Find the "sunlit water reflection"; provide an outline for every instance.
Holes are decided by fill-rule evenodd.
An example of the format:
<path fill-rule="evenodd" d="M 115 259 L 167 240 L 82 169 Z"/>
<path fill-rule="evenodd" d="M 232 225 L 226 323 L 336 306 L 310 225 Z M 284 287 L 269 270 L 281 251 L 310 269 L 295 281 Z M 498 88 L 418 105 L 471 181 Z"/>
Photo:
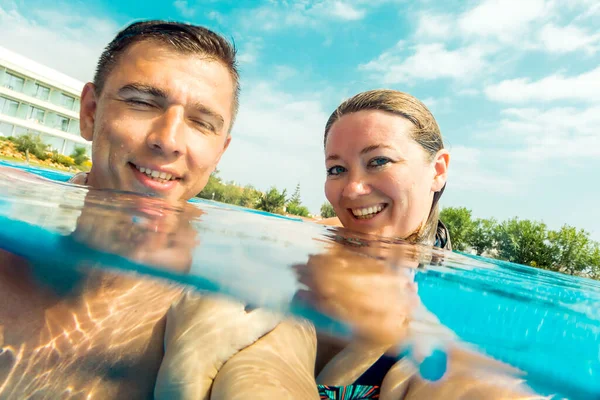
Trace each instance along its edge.
<path fill-rule="evenodd" d="M 248 305 L 312 319 L 318 331 L 345 338 L 353 331 L 382 337 L 399 318 L 378 313 L 380 302 L 409 303 L 413 294 L 444 324 L 481 351 L 526 372 L 528 383 L 542 394 L 558 393 L 573 398 L 595 398 L 600 396 L 600 287 L 596 281 L 569 277 L 517 265 L 353 235 L 342 230 L 239 210 L 204 201 L 176 204 L 130 194 L 91 190 L 27 175 L 18 170 L 0 167 L 0 248 L 27 259 L 32 267 L 19 264 L 6 252 L 0 259 L 0 398 L 54 398 L 59 397 L 150 398 L 163 352 L 165 313 L 186 289 L 225 294 Z M 309 299 L 313 293 L 340 292 L 342 287 L 346 293 L 341 304 L 328 302 L 325 296 Z M 410 289 L 385 283 L 400 273 Z M 428 327 L 426 318 L 421 324 L 433 335 L 448 335 L 443 327 Z M 317 309 L 296 306 L 299 298 L 307 299 Z M 392 297 L 385 297 L 385 288 L 391 289 Z M 419 321 L 419 312 L 407 317 Z"/>

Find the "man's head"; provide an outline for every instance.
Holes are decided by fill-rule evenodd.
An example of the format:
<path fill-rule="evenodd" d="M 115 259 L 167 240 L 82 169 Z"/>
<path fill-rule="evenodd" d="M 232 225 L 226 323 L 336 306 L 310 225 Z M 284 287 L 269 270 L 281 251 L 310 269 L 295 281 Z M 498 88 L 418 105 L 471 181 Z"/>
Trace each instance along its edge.
<path fill-rule="evenodd" d="M 224 38 L 202 27 L 161 21 L 148 21 L 133 24 L 121 31 L 107 47 L 100 58 L 93 84 L 88 82 L 82 93 L 80 119 L 82 137 L 93 141 L 92 152 L 93 165 L 88 178 L 88 184 L 98 188 L 107 188 L 152 194 L 171 199 L 189 199 L 202 190 L 230 142 L 230 131 L 237 111 L 239 86 L 235 60 L 235 50 Z"/>

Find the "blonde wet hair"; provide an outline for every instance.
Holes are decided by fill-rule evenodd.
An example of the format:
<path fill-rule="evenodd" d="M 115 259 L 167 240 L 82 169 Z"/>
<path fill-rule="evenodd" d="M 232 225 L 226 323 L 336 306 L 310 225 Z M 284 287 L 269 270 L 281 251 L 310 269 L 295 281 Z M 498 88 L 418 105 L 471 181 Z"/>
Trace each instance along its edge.
<path fill-rule="evenodd" d="M 326 123 L 324 137 L 324 145 L 326 145 L 329 132 L 334 123 L 344 115 L 361 111 L 368 111 L 373 110 L 387 112 L 407 119 L 413 123 L 414 127 L 410 132 L 411 136 L 425 151 L 431 162 L 439 151 L 444 148 L 443 139 L 438 125 L 432 113 L 420 100 L 406 93 L 388 89 L 377 89 L 360 93 L 341 103 L 331 115 Z M 433 244 L 439 229 L 439 210 L 438 201 L 445 188 L 445 184 L 442 189 L 434 194 L 432 205 L 427 221 L 419 226 L 415 232 L 404 240 L 427 244 Z"/>

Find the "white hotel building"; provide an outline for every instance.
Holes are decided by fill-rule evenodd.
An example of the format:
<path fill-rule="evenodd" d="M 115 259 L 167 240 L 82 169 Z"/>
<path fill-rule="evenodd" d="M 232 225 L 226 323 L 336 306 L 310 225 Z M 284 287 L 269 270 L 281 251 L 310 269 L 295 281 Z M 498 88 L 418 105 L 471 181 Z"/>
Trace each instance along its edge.
<path fill-rule="evenodd" d="M 29 59 L 0 46 L 0 136 L 17 136 L 25 134 L 39 135 L 44 142 L 61 153 L 68 155 L 72 153 L 75 146 L 84 146 L 90 155 L 91 143 L 81 138 L 79 130 L 79 118 L 80 96 L 84 83 Z"/>

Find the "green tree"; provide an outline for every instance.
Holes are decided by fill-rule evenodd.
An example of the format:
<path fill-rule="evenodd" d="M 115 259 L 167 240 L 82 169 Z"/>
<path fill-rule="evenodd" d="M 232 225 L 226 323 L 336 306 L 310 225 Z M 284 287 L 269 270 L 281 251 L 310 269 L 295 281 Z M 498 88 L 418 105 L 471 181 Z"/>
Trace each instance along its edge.
<path fill-rule="evenodd" d="M 320 213 L 321 217 L 326 218 L 331 218 L 336 216 L 333 206 L 328 202 L 326 202 L 321 206 L 320 211 Z"/>
<path fill-rule="evenodd" d="M 553 257 L 552 269 L 558 271 L 564 272 L 572 275 L 580 273 L 590 267 L 592 260 L 593 244 L 589 237 L 589 233 L 583 230 L 578 230 L 574 227 L 564 225 L 560 230 L 548 232 L 548 239 L 550 243 L 550 247 Z"/>
<path fill-rule="evenodd" d="M 289 198 L 288 204 L 296 204 L 300 205 L 301 204 L 300 191 L 300 184 L 298 183 L 293 194 L 290 199 Z"/>
<path fill-rule="evenodd" d="M 446 207 L 440 213 L 440 218 L 447 227 L 449 231 L 453 248 L 460 251 L 464 251 L 469 243 L 469 239 L 471 236 L 474 225 L 471 216 L 471 210 L 464 207 Z"/>
<path fill-rule="evenodd" d="M 296 215 L 304 217 L 309 217 L 310 215 L 308 208 L 302 205 L 295 203 L 289 203 L 286 207 L 286 212 L 293 215 Z"/>
<path fill-rule="evenodd" d="M 229 204 L 240 205 L 242 198 L 243 192 L 243 188 L 237 186 L 232 182 L 228 182 L 223 185 L 221 193 L 220 198 L 215 200 Z"/>
<path fill-rule="evenodd" d="M 248 185 L 244 187 L 242 195 L 240 199 L 239 205 L 243 207 L 250 208 L 255 208 L 262 197 L 262 193 L 256 189 L 251 185 Z"/>
<path fill-rule="evenodd" d="M 281 194 L 275 187 L 271 187 L 260 199 L 257 205 L 257 209 L 272 213 L 283 214 L 286 201 L 286 192 L 285 188 Z"/>
<path fill-rule="evenodd" d="M 309 210 L 306 207 L 302 205 L 301 201 L 300 190 L 300 184 L 297 185 L 293 194 L 289 200 L 286 205 L 286 212 L 290 214 L 299 216 L 308 217 L 310 214 Z"/>
<path fill-rule="evenodd" d="M 544 268 L 548 268 L 552 266 L 553 262 L 553 252 L 548 242 L 548 236 L 546 225 L 540 222 L 512 218 L 497 226 L 495 237 L 500 258 L 516 263 Z"/>
<path fill-rule="evenodd" d="M 595 279 L 600 279 L 600 244 L 595 242 L 591 246 L 592 248 L 589 255 L 589 272 L 588 274 L 590 278 Z"/>
<path fill-rule="evenodd" d="M 16 137 L 14 140 L 15 146 L 17 150 L 23 153 L 27 154 L 27 153 L 35 155 L 39 160 L 45 160 L 49 158 L 49 156 L 47 153 L 48 149 L 48 145 L 43 142 L 41 138 L 38 135 L 27 134 Z"/>
<path fill-rule="evenodd" d="M 87 151 L 85 147 L 81 146 L 76 146 L 70 156 L 74 161 L 76 165 L 80 165 L 89 160 L 89 158 L 86 153 Z"/>
<path fill-rule="evenodd" d="M 473 222 L 472 229 L 468 238 L 467 239 L 468 244 L 476 251 L 477 255 L 481 255 L 486 251 L 494 249 L 494 235 L 497 223 L 495 219 L 478 219 Z M 451 235 L 451 240 L 455 240 L 454 239 Z"/>
<path fill-rule="evenodd" d="M 219 171 L 215 170 L 210 176 L 207 183 L 204 188 L 197 196 L 198 197 L 206 199 L 212 199 L 220 202 L 223 197 L 223 184 L 220 177 L 218 175 Z"/>

